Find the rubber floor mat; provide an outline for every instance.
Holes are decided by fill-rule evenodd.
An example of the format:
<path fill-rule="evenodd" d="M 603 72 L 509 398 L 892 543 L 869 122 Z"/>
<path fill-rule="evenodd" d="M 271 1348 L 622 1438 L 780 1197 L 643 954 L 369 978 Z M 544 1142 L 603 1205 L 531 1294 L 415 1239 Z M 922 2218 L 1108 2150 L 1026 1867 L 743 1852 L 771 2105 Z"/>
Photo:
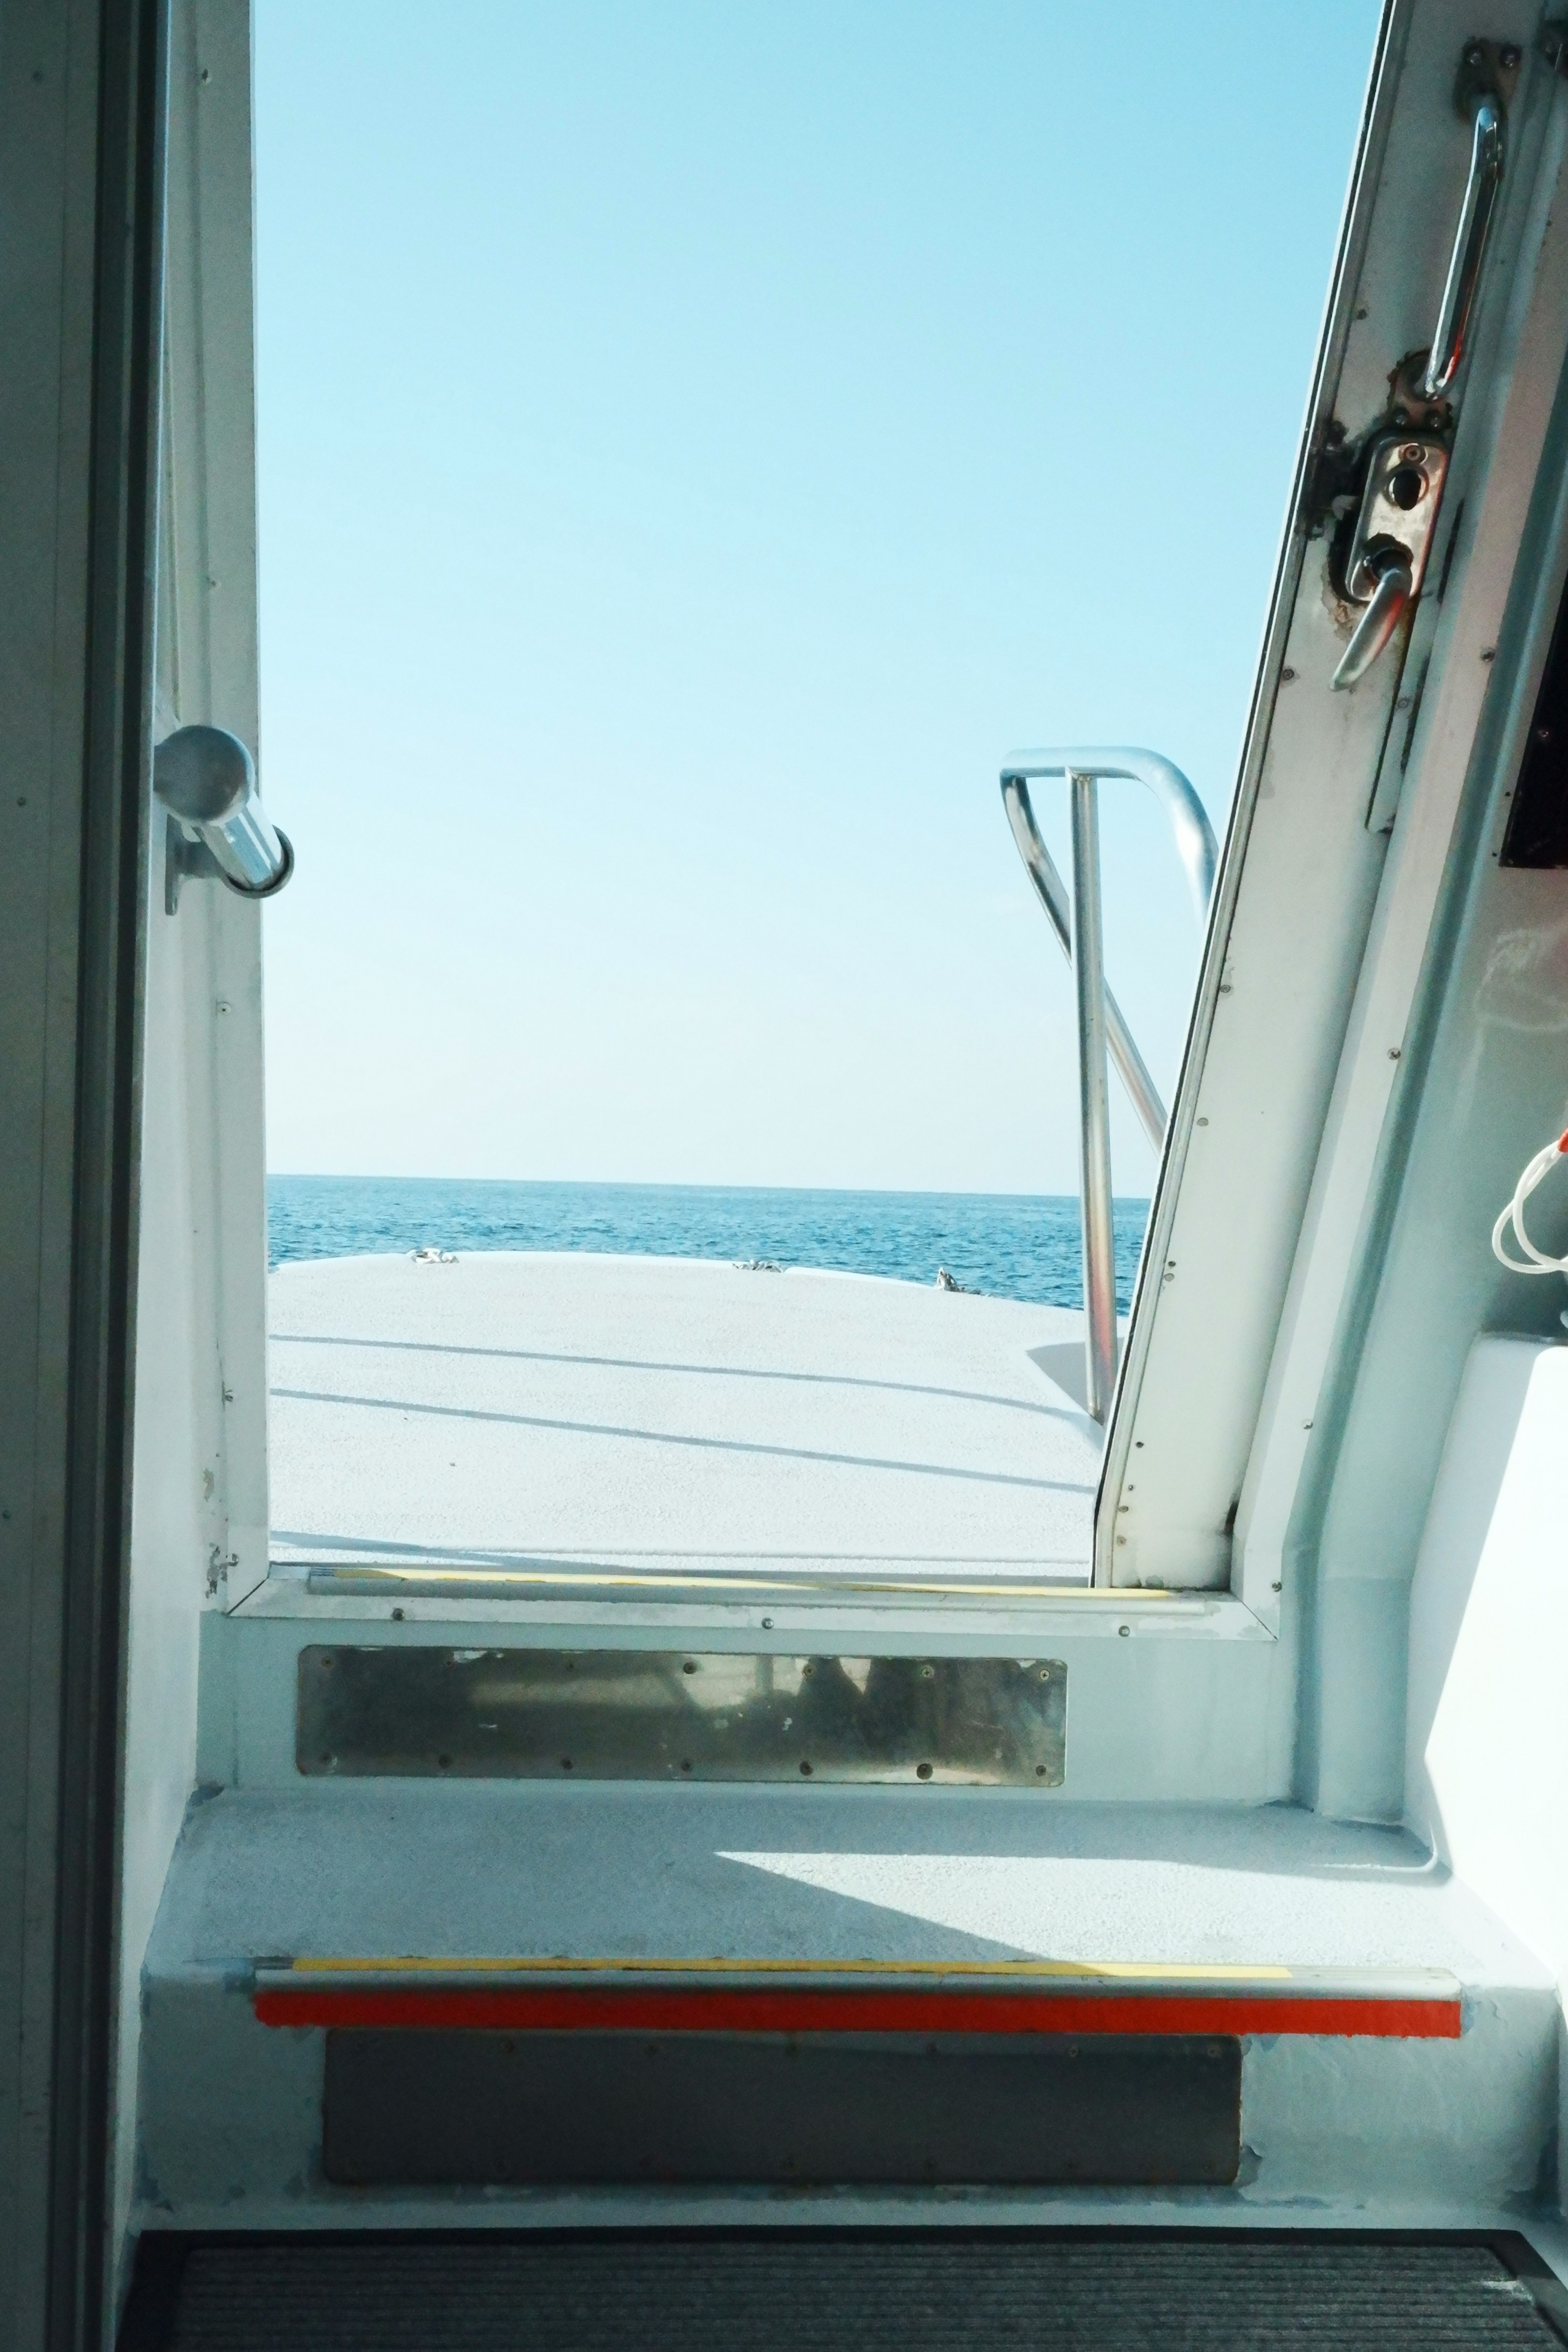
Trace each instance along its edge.
<path fill-rule="evenodd" d="M 1396 2241 L 1340 2237 L 960 2231 L 778 2232 L 672 2232 L 143 2240 L 120 2352 L 1560 2352 L 1563 2342 L 1536 2299 L 1543 2274 L 1521 2241 Z"/>

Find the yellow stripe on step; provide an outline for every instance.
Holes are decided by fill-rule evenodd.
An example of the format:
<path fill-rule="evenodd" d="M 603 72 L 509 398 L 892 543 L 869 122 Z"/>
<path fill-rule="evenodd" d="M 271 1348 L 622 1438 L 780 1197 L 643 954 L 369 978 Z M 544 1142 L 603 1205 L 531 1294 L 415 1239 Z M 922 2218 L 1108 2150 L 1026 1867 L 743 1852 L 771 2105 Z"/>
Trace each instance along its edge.
<path fill-rule="evenodd" d="M 604 1957 L 453 1958 L 401 1955 L 382 1957 L 297 1957 L 286 1963 L 289 1974 L 417 1973 L 549 1974 L 654 1974 L 678 1976 L 708 1973 L 746 1976 L 765 1974 L 988 1979 L 1043 1979 L 1251 1983 L 1289 1983 L 1298 1973 L 1286 1966 L 1195 1962 L 1023 1960 L 998 1961 L 891 1961 L 841 1959 Z"/>

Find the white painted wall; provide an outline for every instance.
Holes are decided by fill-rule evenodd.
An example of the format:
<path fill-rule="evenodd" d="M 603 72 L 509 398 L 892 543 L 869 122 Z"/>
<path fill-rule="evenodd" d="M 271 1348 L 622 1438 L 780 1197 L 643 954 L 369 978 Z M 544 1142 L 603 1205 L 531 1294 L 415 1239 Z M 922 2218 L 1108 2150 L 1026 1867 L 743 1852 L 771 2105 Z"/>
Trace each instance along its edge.
<path fill-rule="evenodd" d="M 1568 1974 L 1568 1343 L 1484 1335 L 1472 1345 L 1436 1483 L 1411 1593 L 1406 1803 L 1408 1823 L 1552 1969 L 1562 1995 Z"/>

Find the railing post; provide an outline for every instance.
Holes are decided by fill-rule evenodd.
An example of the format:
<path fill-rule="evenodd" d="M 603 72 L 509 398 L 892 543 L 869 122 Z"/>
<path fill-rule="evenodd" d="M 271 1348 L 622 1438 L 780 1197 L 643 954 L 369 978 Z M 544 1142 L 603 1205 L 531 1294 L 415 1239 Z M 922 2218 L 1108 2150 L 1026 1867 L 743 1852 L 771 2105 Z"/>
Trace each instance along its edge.
<path fill-rule="evenodd" d="M 1033 887 L 1071 969 L 1072 961 L 1071 908 L 1068 893 L 1037 827 L 1026 781 L 1018 775 L 1002 775 L 1003 798 L 1010 826 Z M 1163 1150 L 1166 1123 L 1166 1111 L 1108 984 L 1103 991 L 1107 1046 L 1126 1088 L 1133 1108 L 1156 1156 Z"/>
<path fill-rule="evenodd" d="M 1087 1410 L 1102 1424 L 1107 1420 L 1115 1380 L 1117 1345 L 1105 1008 L 1096 781 L 1092 772 L 1071 768 L 1074 904 L 1072 935 L 1079 1036 L 1081 1141 Z"/>
<path fill-rule="evenodd" d="M 1078 1012 L 1087 1409 L 1103 1425 L 1110 1416 L 1118 1358 L 1106 1047 L 1113 1054 L 1136 1111 L 1156 1151 L 1163 1146 L 1165 1109 L 1104 981 L 1096 785 L 1102 777 L 1142 782 L 1164 805 L 1188 881 L 1200 929 L 1207 921 L 1218 856 L 1212 828 L 1193 785 L 1169 760 L 1145 749 L 1124 747 L 1028 749 L 1012 754 L 999 772 L 1003 802 L 1017 846 L 1059 942 L 1073 965 Z M 1028 793 L 1028 778 L 1064 776 L 1071 793 L 1073 850 L 1073 902 L 1070 926 L 1065 888 L 1036 825 Z"/>

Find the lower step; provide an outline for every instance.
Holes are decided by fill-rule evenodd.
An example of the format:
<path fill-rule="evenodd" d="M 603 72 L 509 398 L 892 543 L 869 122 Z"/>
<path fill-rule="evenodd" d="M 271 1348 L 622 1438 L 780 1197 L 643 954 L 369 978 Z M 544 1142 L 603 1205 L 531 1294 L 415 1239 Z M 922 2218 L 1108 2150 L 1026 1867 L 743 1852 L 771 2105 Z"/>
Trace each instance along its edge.
<path fill-rule="evenodd" d="M 1164 2232 L 778 2231 L 675 2232 L 143 2239 L 119 2352 L 989 2352 L 1012 2344 L 1049 2352 L 1561 2352 L 1562 2340 L 1547 2315 L 1561 2291 L 1521 2239 Z"/>
<path fill-rule="evenodd" d="M 1552 1979 L 1479 1905 L 1397 1833 L 1351 1832 L 1282 1810 L 1220 1814 L 977 1803 L 961 1792 L 817 1789 L 805 1800 L 722 1789 L 398 1783 L 225 1791 L 194 1808 L 175 1855 L 147 1959 L 141 2011 L 138 2211 L 154 2228 L 441 2225 L 483 2197 L 491 2219 L 743 2221 L 760 2196 L 802 2193 L 859 2220 L 899 2220 L 912 2192 L 977 2189 L 980 2210 L 1043 2218 L 1045 2197 L 1181 2193 L 1263 2218 L 1442 2223 L 1525 2212 L 1554 2196 L 1560 2014 Z M 1200 2044 L 1203 2097 L 1166 2098 L 1159 2042 Z"/>

